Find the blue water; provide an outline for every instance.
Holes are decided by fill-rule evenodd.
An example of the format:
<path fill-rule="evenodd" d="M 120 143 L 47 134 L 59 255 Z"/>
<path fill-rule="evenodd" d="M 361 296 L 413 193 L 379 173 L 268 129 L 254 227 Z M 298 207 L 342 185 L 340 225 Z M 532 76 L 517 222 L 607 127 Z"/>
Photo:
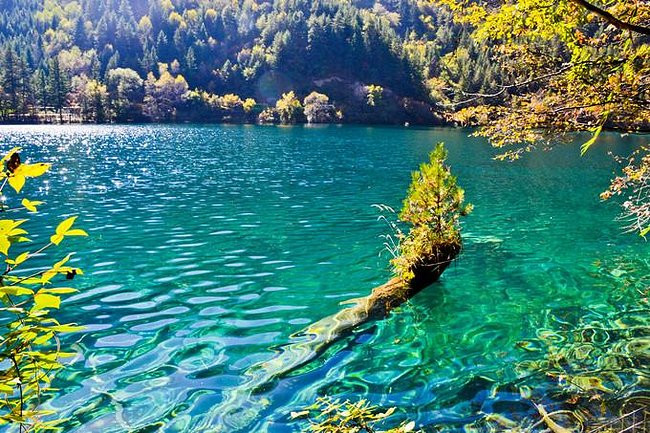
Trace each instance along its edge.
<path fill-rule="evenodd" d="M 523 417 L 535 411 L 511 384 L 529 375 L 537 399 L 551 399 L 552 380 L 521 367 L 522 363 L 544 358 L 544 336 L 593 322 L 625 322 L 627 316 L 646 308 L 639 291 L 647 290 L 650 261 L 646 241 L 622 231 L 616 202 L 601 203 L 598 197 L 617 167 L 606 151 L 626 154 L 648 138 L 609 134 L 583 159 L 577 145 L 562 145 L 552 152 L 537 152 L 513 163 L 493 161 L 496 151 L 464 130 L 366 127 L 180 126 L 20 126 L 0 128 L 2 147 L 23 146 L 23 157 L 54 163 L 52 173 L 27 185 L 26 196 L 48 202 L 28 226 L 36 242 L 49 234 L 60 217 L 76 213 L 89 238 L 73 238 L 59 252 L 76 251 L 73 261 L 86 272 L 74 282 L 81 292 L 64 300 L 58 318 L 87 325 L 84 332 L 68 335 L 63 342 L 79 355 L 57 378 L 55 395 L 44 404 L 66 417 L 65 432 L 295 432 L 305 426 L 287 416 L 324 395 L 369 400 L 384 407 L 399 406 L 395 420 L 410 418 L 419 425 L 458 428 L 488 411 Z M 476 210 L 464 220 L 464 252 L 439 281 L 382 321 L 364 328 L 330 348 L 323 356 L 291 375 L 274 381 L 251 398 L 253 403 L 224 421 L 219 412 L 225 397 L 243 385 L 246 368 L 272 357 L 276 348 L 309 323 L 338 311 L 340 301 L 364 295 L 391 276 L 380 236 L 388 231 L 372 204 L 381 203 L 399 208 L 411 175 L 439 140 L 447 143 L 450 165 Z M 522 341 L 530 342 L 536 350 L 522 350 Z"/>

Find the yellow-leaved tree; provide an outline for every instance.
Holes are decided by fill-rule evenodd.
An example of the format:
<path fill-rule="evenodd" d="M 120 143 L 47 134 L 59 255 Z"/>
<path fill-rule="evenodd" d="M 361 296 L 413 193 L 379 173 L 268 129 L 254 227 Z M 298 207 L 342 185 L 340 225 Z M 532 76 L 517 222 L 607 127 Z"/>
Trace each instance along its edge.
<path fill-rule="evenodd" d="M 69 280 L 82 273 L 80 269 L 68 265 L 71 255 L 67 255 L 52 265 L 30 272 L 21 272 L 27 262 L 36 257 L 42 257 L 47 250 L 60 244 L 67 236 L 88 236 L 85 231 L 72 227 L 77 217 L 73 216 L 61 222 L 47 241 L 35 248 L 25 248 L 31 241 L 25 228 L 28 218 L 0 219 L 0 252 L 4 257 L 6 266 L 0 277 L 0 426 L 9 424 L 18 426 L 19 432 L 36 431 L 54 428 L 61 420 L 47 421 L 43 418 L 51 412 L 39 408 L 42 395 L 48 388 L 54 373 L 63 367 L 61 359 L 75 355 L 61 351 L 58 335 L 78 331 L 82 328 L 73 324 L 60 324 L 50 313 L 60 307 L 61 296 L 75 292 L 74 288 L 57 286 L 54 282 L 59 276 Z M 28 164 L 22 162 L 19 154 L 20 148 L 14 148 L 0 160 L 0 195 L 8 184 L 16 194 L 16 205 L 11 205 L 4 201 L 0 205 L 0 212 L 9 215 L 38 211 L 43 202 L 30 200 L 24 197 L 19 202 L 19 197 L 27 179 L 41 176 L 49 170 L 50 165 L 43 163 Z"/>
<path fill-rule="evenodd" d="M 463 0 L 431 0 L 450 9 L 456 21 L 472 29 L 472 37 L 484 46 L 490 46 L 493 53 L 492 61 L 499 64 L 504 80 L 487 93 L 465 93 L 461 101 L 445 104 L 453 106 L 453 117 L 461 123 L 480 125 L 477 135 L 488 137 L 494 146 L 504 148 L 501 158 L 517 159 L 524 152 L 537 147 L 548 147 L 571 136 L 572 131 L 590 131 L 593 137 L 580 148 L 583 154 L 596 143 L 603 128 L 626 132 L 648 131 L 650 127 L 650 3 L 644 0 L 505 0 L 489 1 Z M 609 190 L 602 194 L 603 199 L 625 194 L 623 205 L 630 229 L 644 235 L 650 232 L 650 147 L 643 146 L 631 155 L 620 155 L 625 167 L 622 174 L 614 179 Z"/>

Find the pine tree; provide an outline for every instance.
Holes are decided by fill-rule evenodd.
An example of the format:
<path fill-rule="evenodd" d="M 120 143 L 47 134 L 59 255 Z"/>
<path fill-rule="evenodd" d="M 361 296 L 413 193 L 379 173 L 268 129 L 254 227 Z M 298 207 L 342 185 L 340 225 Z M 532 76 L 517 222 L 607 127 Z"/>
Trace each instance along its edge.
<path fill-rule="evenodd" d="M 196 58 L 193 47 L 190 47 L 187 52 L 186 56 L 185 57 L 185 65 L 187 69 L 190 73 L 194 73 L 196 71 L 197 65 Z"/>
<path fill-rule="evenodd" d="M 2 80 L 0 81 L 0 85 L 5 93 L 7 94 L 8 103 L 8 107 L 7 107 L 14 117 L 18 109 L 18 102 L 19 98 L 18 91 L 18 77 L 16 65 L 16 57 L 12 49 L 13 48 L 7 48 L 4 53 L 2 65 Z"/>
<path fill-rule="evenodd" d="M 49 103 L 49 94 L 48 89 L 47 76 L 45 72 L 41 67 L 36 72 L 34 76 L 33 82 L 34 82 L 33 86 L 35 90 L 36 94 L 36 99 L 42 110 L 45 111 Z"/>
<path fill-rule="evenodd" d="M 78 18 L 75 24 L 74 36 L 74 40 L 76 44 L 81 50 L 85 50 L 91 47 L 90 46 L 86 32 L 84 20 L 83 18 Z"/>
<path fill-rule="evenodd" d="M 18 108 L 18 112 L 22 115 L 26 114 L 33 105 L 33 94 L 31 86 L 31 71 L 25 57 L 18 57 L 16 62 L 18 82 L 19 103 Z"/>
<path fill-rule="evenodd" d="M 70 85 L 66 72 L 62 70 L 57 55 L 50 60 L 49 65 L 48 88 L 49 97 L 53 107 L 58 113 L 60 122 L 63 123 L 63 109 L 66 105 L 66 100 Z"/>

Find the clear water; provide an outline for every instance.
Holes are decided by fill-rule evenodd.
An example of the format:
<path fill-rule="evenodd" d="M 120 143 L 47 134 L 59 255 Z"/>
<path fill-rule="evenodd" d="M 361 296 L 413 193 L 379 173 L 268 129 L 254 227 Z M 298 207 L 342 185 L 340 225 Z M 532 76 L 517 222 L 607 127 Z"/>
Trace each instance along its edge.
<path fill-rule="evenodd" d="M 650 264 L 648 245 L 637 236 L 622 234 L 616 203 L 600 203 L 598 197 L 616 167 L 604 149 L 625 153 L 647 138 L 610 135 L 583 159 L 576 146 L 565 146 L 512 163 L 492 161 L 495 150 L 461 130 L 349 127 L 163 126 L 0 127 L 2 147 L 21 145 L 30 158 L 55 163 L 45 184 L 34 180 L 26 195 L 48 203 L 30 225 L 36 241 L 49 233 L 58 216 L 77 213 L 91 237 L 67 243 L 87 275 L 75 281 L 82 291 L 62 303 L 61 319 L 86 324 L 86 332 L 69 335 L 65 342 L 80 354 L 55 383 L 61 389 L 47 404 L 69 419 L 65 432 L 294 432 L 302 427 L 287 415 L 324 395 L 366 398 L 381 406 L 400 406 L 398 416 L 416 420 L 418 425 L 462 426 L 482 412 L 530 414 L 532 406 L 513 392 L 489 393 L 493 382 L 508 384 L 524 375 L 518 363 L 542 356 L 517 343 L 591 320 L 614 320 L 626 311 L 639 311 L 639 291 L 647 287 Z M 245 369 L 272 356 L 275 348 L 309 323 L 338 310 L 340 301 L 364 295 L 390 276 L 380 234 L 387 232 L 372 204 L 385 203 L 398 209 L 413 171 L 438 141 L 447 142 L 451 165 L 476 211 L 464 221 L 465 249 L 459 260 L 433 285 L 382 322 L 375 323 L 333 346 L 326 354 L 294 374 L 274 382 L 253 397 L 254 403 L 225 420 L 218 411 L 225 398 L 243 384 Z M 537 382 L 543 393 L 549 381 L 541 377 Z"/>

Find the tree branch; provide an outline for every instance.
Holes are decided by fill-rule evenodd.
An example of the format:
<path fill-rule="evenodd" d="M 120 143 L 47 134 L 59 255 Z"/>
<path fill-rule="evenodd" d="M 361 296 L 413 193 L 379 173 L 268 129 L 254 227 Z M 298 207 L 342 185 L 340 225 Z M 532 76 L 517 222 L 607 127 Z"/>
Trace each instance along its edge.
<path fill-rule="evenodd" d="M 454 107 L 472 102 L 481 98 L 495 98 L 503 94 L 507 90 L 524 86 L 556 76 L 560 75 L 576 65 L 572 63 L 562 65 L 560 69 L 554 71 L 540 76 L 533 77 L 521 82 L 505 85 L 498 85 L 502 88 L 498 92 L 492 93 L 476 93 L 460 91 L 464 96 L 470 96 L 472 98 L 453 103 L 445 104 L 438 104 L 442 106 Z"/>
<path fill-rule="evenodd" d="M 616 17 L 609 12 L 594 5 L 585 0 L 569 0 L 574 3 L 599 16 L 616 27 L 645 35 L 650 35 L 650 28 L 625 22 Z"/>

